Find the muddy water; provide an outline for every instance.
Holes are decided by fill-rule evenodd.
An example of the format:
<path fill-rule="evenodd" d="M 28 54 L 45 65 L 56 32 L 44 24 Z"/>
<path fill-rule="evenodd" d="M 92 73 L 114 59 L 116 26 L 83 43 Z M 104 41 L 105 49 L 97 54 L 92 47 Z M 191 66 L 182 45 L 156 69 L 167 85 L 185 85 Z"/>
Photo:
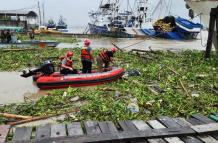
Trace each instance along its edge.
<path fill-rule="evenodd" d="M 171 51 L 178 50 L 189 50 L 187 49 L 194 50 L 204 50 L 206 49 L 205 46 L 207 42 L 207 37 L 208 33 L 206 31 L 202 31 L 201 35 L 200 33 L 197 40 L 192 40 L 180 41 L 172 40 L 154 39 L 150 39 L 134 38 L 130 39 L 126 38 L 121 38 L 115 39 L 111 38 L 107 38 L 91 39 L 92 41 L 91 47 L 93 47 L 93 49 L 104 48 L 109 48 L 113 47 L 112 42 L 116 44 L 118 47 L 123 48 L 126 50 L 137 49 L 145 50 L 149 50 L 149 46 L 150 47 L 154 50 L 173 50 Z M 71 48 L 82 47 L 82 41 L 85 39 L 78 39 L 81 41 L 75 44 L 63 43 L 62 43 L 57 46 L 57 48 Z"/>
<path fill-rule="evenodd" d="M 33 84 L 32 79 L 33 78 L 23 78 L 19 76 L 20 74 L 21 73 L 13 72 L 0 72 L 0 104 L 4 104 L 13 103 L 23 102 L 24 100 L 24 95 L 29 95 L 37 93 L 39 91 L 37 87 Z"/>

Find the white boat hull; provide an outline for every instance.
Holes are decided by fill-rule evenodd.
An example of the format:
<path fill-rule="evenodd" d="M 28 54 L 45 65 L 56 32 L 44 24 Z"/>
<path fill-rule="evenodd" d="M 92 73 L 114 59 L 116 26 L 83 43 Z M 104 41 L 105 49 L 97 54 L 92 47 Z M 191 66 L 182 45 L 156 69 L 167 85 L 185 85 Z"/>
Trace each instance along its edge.
<path fill-rule="evenodd" d="M 191 7 L 192 11 L 193 9 L 196 15 L 199 14 L 201 14 L 201 21 L 204 26 L 204 27 L 209 28 L 210 12 L 212 7 L 213 8 L 214 8 L 218 6 L 218 0 L 186 0 L 187 4 Z"/>

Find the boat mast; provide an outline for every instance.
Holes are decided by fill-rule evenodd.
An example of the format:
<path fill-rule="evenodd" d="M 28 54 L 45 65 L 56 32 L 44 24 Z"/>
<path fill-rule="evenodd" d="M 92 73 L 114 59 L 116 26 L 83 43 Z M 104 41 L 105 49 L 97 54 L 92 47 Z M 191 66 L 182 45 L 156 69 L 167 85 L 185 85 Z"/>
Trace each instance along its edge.
<path fill-rule="evenodd" d="M 127 11 L 129 11 L 129 7 L 130 3 L 129 0 L 127 0 Z"/>
<path fill-rule="evenodd" d="M 40 26 L 42 24 L 41 19 L 41 13 L 40 4 L 38 0 L 38 4 L 39 16 L 39 20 Z"/>
<path fill-rule="evenodd" d="M 45 26 L 45 4 L 43 2 L 42 6 L 43 10 L 43 26 Z"/>

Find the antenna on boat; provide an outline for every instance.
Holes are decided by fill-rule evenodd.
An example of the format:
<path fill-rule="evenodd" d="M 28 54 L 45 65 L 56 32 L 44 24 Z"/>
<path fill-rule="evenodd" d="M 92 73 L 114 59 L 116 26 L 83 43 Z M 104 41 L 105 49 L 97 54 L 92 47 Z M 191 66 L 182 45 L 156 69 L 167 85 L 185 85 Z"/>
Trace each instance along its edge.
<path fill-rule="evenodd" d="M 39 16 L 39 20 L 40 26 L 42 24 L 41 17 L 41 13 L 40 4 L 38 0 L 38 4 Z"/>
<path fill-rule="evenodd" d="M 129 0 L 127 0 L 127 11 L 129 11 L 129 7 L 130 3 Z"/>
<path fill-rule="evenodd" d="M 45 3 L 43 2 L 42 6 L 43 12 L 42 10 L 43 14 L 43 25 L 45 25 Z"/>

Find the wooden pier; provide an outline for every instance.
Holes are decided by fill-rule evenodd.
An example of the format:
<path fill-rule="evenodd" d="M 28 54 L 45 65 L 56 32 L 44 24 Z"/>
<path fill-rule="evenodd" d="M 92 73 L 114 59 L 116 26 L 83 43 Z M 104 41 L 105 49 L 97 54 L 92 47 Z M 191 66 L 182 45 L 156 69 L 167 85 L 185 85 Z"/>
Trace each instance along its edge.
<path fill-rule="evenodd" d="M 160 117 L 155 120 L 151 120 L 146 122 L 141 120 L 127 121 L 120 121 L 116 124 L 110 121 L 106 121 L 102 122 L 92 121 L 76 122 L 68 124 L 49 124 L 37 127 L 26 127 L 16 128 L 15 132 L 12 133 L 10 126 L 4 125 L 0 127 L 0 143 L 5 142 L 31 142 L 54 143 L 85 143 L 104 142 L 108 143 L 112 142 L 125 143 L 125 142 L 132 143 L 218 143 L 218 122 L 200 114 L 192 115 L 189 119 L 180 118 Z"/>

